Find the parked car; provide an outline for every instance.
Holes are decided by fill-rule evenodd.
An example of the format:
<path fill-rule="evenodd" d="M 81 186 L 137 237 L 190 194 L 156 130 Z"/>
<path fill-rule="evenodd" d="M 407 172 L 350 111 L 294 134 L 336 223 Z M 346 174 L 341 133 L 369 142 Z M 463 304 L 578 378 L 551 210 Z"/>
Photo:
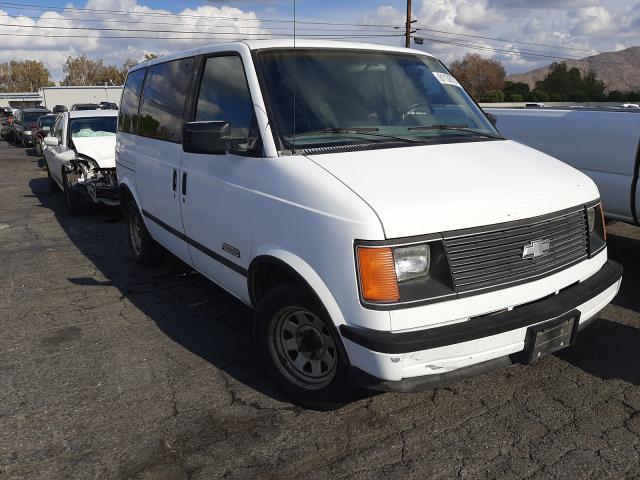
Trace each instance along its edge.
<path fill-rule="evenodd" d="M 0 115 L 0 138 L 7 140 L 12 140 L 12 132 L 13 114 L 10 108 L 8 111 L 4 108 Z"/>
<path fill-rule="evenodd" d="M 118 107 L 116 103 L 103 101 L 99 105 L 101 109 L 106 110 L 118 110 Z"/>
<path fill-rule="evenodd" d="M 63 113 L 69 110 L 67 108 L 65 105 L 57 105 L 53 107 L 52 112 L 57 114 L 58 113 Z"/>
<path fill-rule="evenodd" d="M 50 130 L 58 115 L 54 114 L 48 114 L 38 118 L 36 125 L 32 130 L 31 135 L 36 153 L 39 157 L 43 155 L 43 140 L 48 134 Z"/>
<path fill-rule="evenodd" d="M 39 117 L 46 114 L 51 113 L 51 111 L 43 107 L 35 107 L 31 108 L 18 109 L 15 114 L 13 124 L 13 139 L 14 143 L 26 147 L 33 144 L 32 134 L 32 130 L 36 125 Z"/>
<path fill-rule="evenodd" d="M 285 394 L 304 405 L 336 401 L 348 381 L 376 389 L 407 391 L 442 384 L 517 362 L 528 363 L 575 342 L 576 336 L 619 291 L 622 267 L 607 259 L 605 228 L 596 184 L 579 171 L 529 147 L 504 139 L 442 63 L 426 52 L 384 46 L 313 41 L 276 40 L 213 45 L 156 59 L 130 69 L 122 95 L 116 149 L 118 180 L 132 254 L 141 265 L 153 265 L 164 247 L 255 310 L 254 335 L 259 360 Z"/>
<path fill-rule="evenodd" d="M 98 104 L 86 103 L 78 103 L 80 104 L 76 104 L 72 105 L 71 110 L 72 111 L 94 110 L 96 110 L 100 109 L 100 105 Z"/>
<path fill-rule="evenodd" d="M 640 224 L 640 187 L 638 183 L 640 164 L 640 110 L 631 109 L 601 108 L 584 109 L 552 108 L 535 111 L 495 108 L 486 110 L 498 118 L 500 129 L 506 137 L 530 146 L 555 157 L 587 174 L 597 185 L 602 197 L 605 215 L 610 218 L 634 224 Z"/>
<path fill-rule="evenodd" d="M 44 155 L 49 181 L 49 186 L 52 193 L 62 190 L 65 195 L 66 207 L 71 217 L 85 214 L 92 205 L 101 204 L 115 206 L 119 205 L 117 181 L 115 167 L 115 148 L 117 112 L 109 111 L 71 111 L 59 115 L 54 123 L 48 136 L 44 137 Z"/>

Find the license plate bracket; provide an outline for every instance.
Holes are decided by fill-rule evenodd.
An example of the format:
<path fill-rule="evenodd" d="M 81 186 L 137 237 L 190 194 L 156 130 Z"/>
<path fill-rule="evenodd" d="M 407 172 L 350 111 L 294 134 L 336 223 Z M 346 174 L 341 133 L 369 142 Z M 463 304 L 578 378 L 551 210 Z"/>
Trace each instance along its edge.
<path fill-rule="evenodd" d="M 528 328 L 525 344 L 525 359 L 526 363 L 534 363 L 544 356 L 571 345 L 575 340 L 580 313 L 577 309 L 562 316 L 544 323 L 533 326 Z"/>

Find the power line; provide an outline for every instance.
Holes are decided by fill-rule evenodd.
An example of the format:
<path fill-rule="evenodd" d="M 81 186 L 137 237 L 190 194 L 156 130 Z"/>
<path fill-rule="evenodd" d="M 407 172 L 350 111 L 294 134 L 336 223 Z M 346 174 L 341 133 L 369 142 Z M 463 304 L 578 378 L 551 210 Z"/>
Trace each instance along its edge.
<path fill-rule="evenodd" d="M 189 34 L 212 33 L 217 33 L 215 32 L 191 31 L 175 30 L 161 30 L 137 29 L 117 27 L 93 27 L 71 26 L 54 26 L 11 24 L 4 24 L 0 23 L 0 27 L 11 27 L 37 29 L 70 30 L 103 31 L 143 32 L 158 33 L 182 33 Z M 353 29 L 347 30 L 323 29 L 319 31 L 332 32 L 336 31 L 343 32 L 353 32 Z M 358 33 L 362 33 L 372 31 L 364 28 L 364 30 L 357 30 Z M 211 26 L 219 29 L 220 27 L 227 28 L 231 26 Z M 260 27 L 241 27 L 244 28 L 262 28 Z M 247 33 L 251 35 L 258 33 Z M 307 30 L 314 30 L 312 27 Z M 235 33 L 243 33 L 241 32 L 232 32 Z M 270 29 L 268 26 L 266 30 Z"/>
<path fill-rule="evenodd" d="M 67 22 L 71 20 L 82 22 L 93 22 L 125 24 L 137 24 L 154 26 L 157 25 L 175 25 L 175 22 L 153 22 L 143 21 L 121 20 L 97 19 L 93 19 L 45 18 L 38 16 L 31 16 L 19 15 L 19 18 L 28 18 L 33 20 L 37 20 L 49 22 Z M 274 27 L 276 26 L 249 26 L 243 25 L 242 28 L 249 28 L 271 30 L 292 30 L 293 26 Z M 303 27 L 307 30 L 352 32 L 353 28 L 347 29 L 342 29 L 332 28 L 326 29 L 318 27 Z M 202 27 L 224 27 L 229 25 L 211 24 L 203 24 L 199 23 L 195 26 Z M 243 20 L 236 21 L 227 17 L 219 17 L 221 21 L 232 21 L 235 25 Z M 18 16 L 9 14 L 0 14 L 0 17 L 5 17 L 18 18 Z M 376 26 L 385 29 L 397 30 L 397 27 L 387 26 Z M 365 31 L 373 31 L 367 28 L 357 30 L 358 32 Z M 365 25 L 356 24 L 352 26 L 363 27 Z M 21 28 L 29 25 L 20 24 Z"/>
<path fill-rule="evenodd" d="M 260 36 L 266 39 L 291 38 L 293 35 L 280 35 L 275 37 L 268 33 L 254 33 L 226 32 L 210 33 L 198 32 L 206 37 L 179 37 L 137 36 L 101 35 L 97 36 L 67 35 L 19 34 L 21 33 L 9 33 L 1 32 L 0 36 L 21 37 L 34 37 L 46 39 L 57 38 L 97 39 L 146 39 L 171 41 L 176 40 L 212 40 L 214 36 L 221 35 L 234 35 L 240 38 L 247 36 Z M 297 34 L 298 37 L 311 38 L 331 38 L 336 39 L 359 38 L 399 37 L 405 36 L 401 34 L 346 35 L 336 34 Z M 150 30 L 149 33 L 155 33 Z"/>
<path fill-rule="evenodd" d="M 451 32 L 440 30 L 430 29 L 421 27 L 417 27 L 415 31 L 426 31 L 451 35 L 497 41 L 507 43 L 514 43 L 526 45 L 537 46 L 552 48 L 559 48 L 565 50 L 569 50 L 591 52 L 595 51 L 592 49 L 588 49 L 572 47 L 563 47 L 558 45 L 554 45 L 538 43 L 523 41 L 517 41 L 504 39 L 500 38 L 475 35 Z M 595 53 L 601 53 L 600 51 Z"/>
<path fill-rule="evenodd" d="M 430 37 L 422 37 L 428 40 L 437 43 L 441 43 L 460 47 L 470 49 L 502 53 L 511 54 L 522 57 L 527 57 L 540 60 L 546 59 L 561 60 L 567 60 L 581 62 L 591 64 L 603 64 L 620 65 L 633 66 L 633 64 L 621 62 L 611 62 L 589 59 L 575 58 L 558 55 L 549 55 L 538 53 L 506 49 L 495 47 L 470 43 L 462 43 Z"/>
<path fill-rule="evenodd" d="M 219 17 L 208 15 L 198 15 L 157 12 L 141 12 L 121 10 L 97 9 L 87 9 L 71 7 L 54 7 L 45 5 L 16 3 L 8 2 L 0 2 L 1 5 L 24 8 L 31 10 L 42 11 L 58 11 L 75 12 L 81 14 L 110 15 L 136 15 L 166 17 L 191 18 L 216 19 L 238 21 L 272 22 L 277 23 L 293 23 L 293 20 L 277 19 L 266 19 L 239 17 Z M 397 25 L 383 24 L 360 24 L 336 22 L 318 21 L 308 21 L 296 20 L 296 24 L 321 25 L 350 26 L 375 27 L 382 27 L 401 28 Z"/>

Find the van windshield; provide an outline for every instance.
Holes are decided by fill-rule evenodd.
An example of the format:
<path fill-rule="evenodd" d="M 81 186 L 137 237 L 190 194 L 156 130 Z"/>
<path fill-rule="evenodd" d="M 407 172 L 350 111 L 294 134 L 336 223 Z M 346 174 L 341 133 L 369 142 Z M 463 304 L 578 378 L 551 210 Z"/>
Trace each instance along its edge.
<path fill-rule="evenodd" d="M 295 132 L 295 146 L 300 148 L 357 143 L 382 143 L 390 140 L 411 143 L 426 143 L 502 138 L 479 108 L 438 60 L 427 56 L 392 52 L 339 49 L 297 49 L 295 53 L 295 122 L 293 105 L 294 49 L 268 49 L 258 52 L 256 62 L 271 120 L 280 139 L 285 148 L 293 148 Z"/>

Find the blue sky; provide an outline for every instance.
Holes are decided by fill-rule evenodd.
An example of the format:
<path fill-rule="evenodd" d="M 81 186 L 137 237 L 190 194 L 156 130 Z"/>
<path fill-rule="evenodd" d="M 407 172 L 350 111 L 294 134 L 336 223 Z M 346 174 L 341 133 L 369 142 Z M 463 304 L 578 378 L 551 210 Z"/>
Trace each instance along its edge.
<path fill-rule="evenodd" d="M 139 59 L 149 52 L 164 54 L 201 44 L 231 39 L 281 36 L 290 33 L 288 24 L 274 21 L 292 19 L 293 5 L 291 0 L 183 0 L 179 2 L 164 0 L 10 0 L 11 3 L 41 5 L 37 8 L 13 6 L 0 2 L 0 32 L 14 34 L 2 37 L 3 47 L 0 51 L 0 61 L 31 59 L 43 60 L 57 81 L 62 78 L 62 66 L 67 56 L 85 54 L 92 58 L 103 58 L 106 63 L 121 65 L 126 58 Z M 562 58 L 579 58 L 604 51 L 618 50 L 640 44 L 640 0 L 460 0 L 413 0 L 413 14 L 418 35 L 425 39 L 424 45 L 415 47 L 430 51 L 448 64 L 468 53 L 476 53 L 501 60 L 509 73 L 523 72 Z M 298 34 L 351 36 L 350 40 L 362 40 L 358 35 L 382 34 L 365 40 L 402 46 L 401 31 L 390 26 L 404 24 L 405 0 L 297 0 L 298 21 L 321 21 L 336 23 L 381 25 L 377 28 L 298 23 Z M 124 11 L 127 15 L 97 14 L 96 10 Z M 71 5 L 94 12 L 60 10 Z M 178 31 L 197 32 L 197 37 Z M 141 29 L 147 32 L 131 32 L 131 29 Z M 129 38 L 143 36 L 153 38 Z"/>

